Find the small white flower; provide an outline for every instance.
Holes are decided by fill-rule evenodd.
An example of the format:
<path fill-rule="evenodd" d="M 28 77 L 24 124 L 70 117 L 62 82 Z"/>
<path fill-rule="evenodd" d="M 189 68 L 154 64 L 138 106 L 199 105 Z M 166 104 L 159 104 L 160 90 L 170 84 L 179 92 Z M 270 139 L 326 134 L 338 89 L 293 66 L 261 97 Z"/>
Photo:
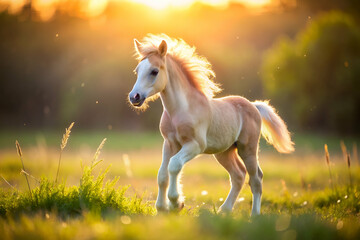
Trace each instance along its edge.
<path fill-rule="evenodd" d="M 236 201 L 241 202 L 245 200 L 245 198 L 243 197 L 241 197 Z"/>

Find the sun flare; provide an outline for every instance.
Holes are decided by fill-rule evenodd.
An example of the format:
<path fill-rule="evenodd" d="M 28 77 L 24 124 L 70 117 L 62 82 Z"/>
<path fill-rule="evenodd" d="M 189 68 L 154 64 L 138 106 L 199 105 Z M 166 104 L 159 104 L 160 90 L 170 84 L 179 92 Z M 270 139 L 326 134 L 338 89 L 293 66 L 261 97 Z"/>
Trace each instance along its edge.
<path fill-rule="evenodd" d="M 130 1 L 146 5 L 147 6 L 157 10 L 162 10 L 170 7 L 173 8 L 186 8 L 197 2 L 198 2 L 216 7 L 222 7 L 226 6 L 231 2 L 235 2 L 243 4 L 246 6 L 251 7 L 260 7 L 270 3 L 272 1 L 270 0 L 128 0 Z"/>
<path fill-rule="evenodd" d="M 106 9 L 109 3 L 114 2 L 125 2 L 139 4 L 158 11 L 165 11 L 169 9 L 175 9 L 184 10 L 190 7 L 195 3 L 199 3 L 217 8 L 224 8 L 228 7 L 230 3 L 239 3 L 249 8 L 260 8 L 270 4 L 274 0 L 83 0 L 79 2 L 79 11 L 81 16 L 90 17 L 96 17 L 102 14 Z M 32 0 L 31 3 L 33 9 L 38 12 L 41 19 L 46 20 L 50 19 L 56 11 L 56 7 L 62 5 L 60 4 L 65 2 L 61 0 Z M 20 11 L 25 4 L 30 2 L 27 0 L 0 0 L 0 3 L 7 5 L 9 7 L 9 11 L 13 13 Z M 70 0 L 68 6 L 72 5 Z M 65 10 L 68 7 L 64 7 Z M 62 6 L 68 5 L 66 4 Z"/>
<path fill-rule="evenodd" d="M 161 10 L 170 7 L 181 8 L 185 8 L 191 5 L 194 1 L 195 0 L 149 0 L 132 0 L 133 2 L 140 3 L 157 10 Z"/>

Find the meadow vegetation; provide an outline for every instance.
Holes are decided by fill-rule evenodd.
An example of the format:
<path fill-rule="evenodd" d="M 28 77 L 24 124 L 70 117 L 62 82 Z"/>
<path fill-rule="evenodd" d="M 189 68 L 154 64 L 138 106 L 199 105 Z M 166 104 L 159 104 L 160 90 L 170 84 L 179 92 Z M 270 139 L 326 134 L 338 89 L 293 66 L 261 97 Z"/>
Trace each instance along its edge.
<path fill-rule="evenodd" d="M 217 215 L 217 210 L 226 196 L 229 189 L 229 184 L 226 172 L 211 156 L 202 156 L 190 162 L 185 168 L 183 176 L 184 191 L 186 198 L 185 207 L 181 212 L 156 215 L 154 204 L 157 191 L 156 176 L 161 159 L 161 138 L 155 133 L 137 133 L 137 142 L 131 144 L 145 147 L 139 147 L 119 144 L 117 150 L 111 141 L 120 143 L 129 137 L 125 134 L 109 132 L 94 133 L 100 143 L 102 133 L 108 138 L 107 142 L 103 141 L 97 150 L 91 141 L 82 143 L 88 147 L 78 145 L 77 139 L 86 139 L 74 130 L 62 155 L 58 183 L 54 182 L 58 164 L 59 148 L 55 145 L 42 143 L 32 145 L 29 141 L 22 150 L 22 156 L 27 172 L 31 187 L 30 193 L 25 180 L 19 173 L 23 169 L 15 148 L 5 148 L 1 150 L 0 163 L 2 177 L 0 199 L 0 234 L 6 239 L 29 237 L 44 239 L 49 237 L 62 239 L 85 238 L 98 238 L 153 239 L 162 238 L 179 239 L 190 238 L 221 239 L 355 239 L 360 236 L 359 214 L 360 206 L 360 193 L 358 187 L 360 172 L 358 159 L 353 159 L 357 148 L 346 150 L 351 156 L 350 168 L 343 158 L 340 142 L 330 137 L 310 137 L 302 134 L 294 140 L 299 144 L 295 155 L 281 155 L 276 153 L 262 141 L 261 145 L 260 162 L 264 172 L 264 186 L 261 217 L 250 218 L 251 194 L 249 186 L 245 184 L 231 215 Z M 323 148 L 312 149 L 329 142 L 330 157 L 328 165 Z M 342 146 L 355 146 L 360 142 L 356 139 L 347 139 Z M 0 138 L 4 141 L 11 136 L 1 134 Z M 329 175 L 328 166 L 332 170 L 332 179 Z M 47 131 L 45 135 L 57 135 Z"/>

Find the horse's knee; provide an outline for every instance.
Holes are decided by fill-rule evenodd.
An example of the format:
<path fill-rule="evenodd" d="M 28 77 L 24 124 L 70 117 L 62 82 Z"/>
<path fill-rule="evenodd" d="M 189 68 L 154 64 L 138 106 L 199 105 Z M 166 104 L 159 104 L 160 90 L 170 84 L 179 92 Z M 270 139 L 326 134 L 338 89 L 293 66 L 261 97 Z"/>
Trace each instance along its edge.
<path fill-rule="evenodd" d="M 252 160 L 245 162 L 246 168 L 247 171 L 250 177 L 252 176 L 256 176 L 258 172 L 258 165 L 256 160 L 252 159 Z"/>
<path fill-rule="evenodd" d="M 169 180 L 168 173 L 165 171 L 159 171 L 157 179 L 158 181 L 158 186 L 161 187 L 167 187 L 168 185 Z"/>
<path fill-rule="evenodd" d="M 243 184 L 245 180 L 245 178 L 246 172 L 238 171 L 237 170 L 236 174 L 232 174 L 231 177 L 231 181 L 232 185 L 235 185 L 241 187 Z"/>
<path fill-rule="evenodd" d="M 172 158 L 170 161 L 168 168 L 169 173 L 172 175 L 178 175 L 182 168 L 182 164 L 177 160 L 178 159 Z"/>

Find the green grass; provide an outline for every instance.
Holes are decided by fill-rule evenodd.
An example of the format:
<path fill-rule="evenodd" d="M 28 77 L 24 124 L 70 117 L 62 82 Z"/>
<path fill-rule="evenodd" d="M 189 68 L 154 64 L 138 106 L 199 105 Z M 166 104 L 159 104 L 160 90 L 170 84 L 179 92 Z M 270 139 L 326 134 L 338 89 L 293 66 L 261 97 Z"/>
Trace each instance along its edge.
<path fill-rule="evenodd" d="M 115 150 L 133 150 L 141 148 L 144 149 L 152 148 L 161 146 L 162 142 L 162 138 L 159 132 L 149 132 L 127 131 L 108 130 L 96 131 L 77 130 L 77 126 L 75 124 L 69 145 L 69 150 L 75 150 L 85 145 L 91 148 L 96 148 L 101 140 L 106 137 L 109 140 L 106 145 L 106 149 Z M 17 138 L 23 147 L 36 146 L 57 147 L 59 146 L 64 129 L 54 130 L 26 130 L 22 131 L 18 130 L 8 130 L 4 129 L 0 131 L 0 144 L 1 148 L 12 148 Z M 344 140 L 350 151 L 354 143 L 360 147 L 360 138 L 354 137 L 339 138 L 338 136 L 303 133 L 297 133 L 293 135 L 293 139 L 296 144 L 296 151 L 307 154 L 320 151 L 323 151 L 324 143 L 328 144 L 329 149 L 337 153 L 341 151 L 340 144 L 340 140 Z M 260 144 L 260 148 L 264 151 L 275 152 L 274 148 L 266 143 L 266 142 L 262 137 Z"/>
<path fill-rule="evenodd" d="M 117 150 L 132 150 L 142 148 L 151 148 L 161 146 L 162 138 L 159 132 L 121 132 L 113 130 L 101 131 L 95 131 L 77 130 L 77 126 L 75 124 L 67 149 L 76 151 L 79 148 L 85 146 L 96 149 L 102 139 L 107 138 L 108 140 L 106 145 L 106 149 Z M 44 146 L 52 148 L 60 146 L 61 141 L 61 137 L 64 132 L 65 127 L 63 130 L 46 130 L 42 131 L 30 130 L 21 131 L 15 130 L 6 130 L 0 131 L 0 144 L 1 148 L 10 148 L 14 147 L 15 139 L 19 140 L 22 147 L 40 146 Z"/>
<path fill-rule="evenodd" d="M 291 155 L 283 155 L 275 153 L 263 144 L 260 156 L 260 163 L 264 172 L 264 183 L 262 205 L 262 216 L 250 219 L 251 199 L 251 192 L 247 182 L 243 188 L 232 214 L 227 216 L 217 215 L 216 211 L 225 199 L 230 187 L 226 171 L 210 156 L 202 156 L 189 162 L 185 167 L 182 180 L 185 197 L 185 207 L 180 213 L 160 214 L 155 216 L 154 204 L 157 192 L 156 175 L 161 162 L 161 136 L 156 133 L 125 133 L 113 132 L 77 133 L 75 128 L 63 153 L 60 171 L 60 184 L 54 182 L 57 166 L 61 133 L 47 132 L 36 135 L 26 133 L 22 137 L 15 132 L 4 133 L 0 134 L 0 140 L 3 144 L 0 150 L 0 173 L 16 190 L 12 189 L 6 182 L 0 180 L 0 236 L 4 239 L 32 238 L 37 239 L 120 239 L 317 239 L 360 239 L 360 192 L 358 186 L 360 182 L 360 166 L 353 158 L 351 170 L 354 185 L 350 187 L 347 166 L 337 145 L 340 140 L 308 135 L 299 136 L 295 141 L 300 141 L 297 152 Z M 23 148 L 23 159 L 28 172 L 37 179 L 31 178 L 32 196 L 28 191 L 25 179 L 19 174 L 21 167 L 13 142 L 18 139 Z M 334 176 L 335 189 L 331 189 L 327 168 L 323 152 L 323 143 L 329 144 L 332 171 Z M 96 148 L 104 137 L 108 138 L 100 157 L 105 160 L 96 165 L 91 162 Z M 357 139 L 344 139 L 349 150 Z M 126 167 L 123 160 L 124 153 L 130 161 L 130 166 Z M 40 135 L 47 140 L 36 140 Z M 203 189 L 207 191 L 206 195 L 202 194 Z"/>
<path fill-rule="evenodd" d="M 128 187 L 124 187 L 116 189 L 114 186 L 118 180 L 118 178 L 104 182 L 105 177 L 107 170 L 103 171 L 95 178 L 92 173 L 95 165 L 84 167 L 83 173 L 78 186 L 65 187 L 65 184 L 58 184 L 53 181 L 46 178 L 41 179 L 37 187 L 30 192 L 2 192 L 0 200 L 0 216 L 5 217 L 17 217 L 22 214 L 32 214 L 40 212 L 56 212 L 59 218 L 65 219 L 82 215 L 83 212 L 90 212 L 102 215 L 112 212 L 113 213 L 130 215 L 134 214 L 151 215 L 155 214 L 155 210 L 146 203 L 143 203 L 141 198 L 137 197 L 130 198 L 123 196 Z"/>

